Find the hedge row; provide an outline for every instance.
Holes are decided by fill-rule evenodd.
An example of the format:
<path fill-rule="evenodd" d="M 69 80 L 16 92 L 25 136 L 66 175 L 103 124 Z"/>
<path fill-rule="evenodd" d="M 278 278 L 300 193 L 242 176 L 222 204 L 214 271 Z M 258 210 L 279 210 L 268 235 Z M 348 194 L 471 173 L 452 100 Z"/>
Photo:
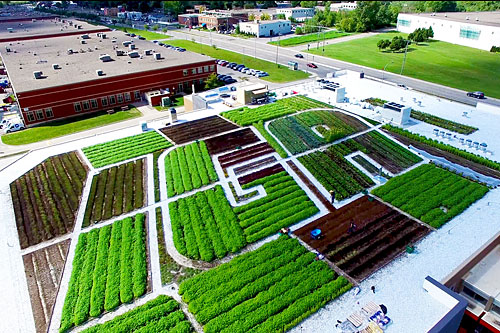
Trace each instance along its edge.
<path fill-rule="evenodd" d="M 287 236 L 283 236 L 264 245 L 257 250 L 237 257 L 230 262 L 181 283 L 179 291 L 184 301 L 188 303 L 190 311 L 204 327 L 204 332 L 260 332 L 281 331 L 291 328 L 325 304 L 348 290 L 351 286 L 345 278 L 339 277 L 322 261 L 315 261 L 315 256 L 300 245 L 298 241 Z"/>
<path fill-rule="evenodd" d="M 168 197 L 172 197 L 207 185 L 219 179 L 216 172 L 207 148 L 204 141 L 197 143 L 197 142 L 175 149 L 166 156 L 165 161 L 165 166 L 167 186 L 167 193 Z"/>
<path fill-rule="evenodd" d="M 412 170 L 400 176 L 390 179 L 387 183 L 380 187 L 373 190 L 372 193 L 377 196 L 415 217 L 432 226 L 438 228 L 462 212 L 477 200 L 481 198 L 488 192 L 488 188 L 481 184 L 473 182 L 458 175 L 438 167 L 432 164 L 426 164 Z"/>
<path fill-rule="evenodd" d="M 112 332 L 192 332 L 193 328 L 180 308 L 179 303 L 170 297 L 165 295 L 160 295 L 154 299 L 134 309 L 114 318 L 106 323 L 96 325 L 85 330 L 83 332 L 87 333 Z"/>
<path fill-rule="evenodd" d="M 99 229 L 95 229 L 87 233 L 80 234 L 75 254 L 72 273 L 62 313 L 60 332 L 64 332 L 74 326 L 80 325 L 90 317 L 98 317 L 105 311 L 111 311 L 122 303 L 130 302 L 134 297 L 138 297 L 146 293 L 147 271 L 145 235 L 145 218 L 144 214 L 137 214 L 134 219 L 127 218 Z"/>

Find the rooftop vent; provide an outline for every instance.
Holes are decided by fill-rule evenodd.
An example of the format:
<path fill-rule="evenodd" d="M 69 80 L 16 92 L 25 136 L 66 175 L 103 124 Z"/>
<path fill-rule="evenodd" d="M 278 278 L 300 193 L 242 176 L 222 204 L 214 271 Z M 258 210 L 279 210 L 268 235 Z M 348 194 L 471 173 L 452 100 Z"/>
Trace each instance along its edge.
<path fill-rule="evenodd" d="M 107 35 L 106 34 L 102 34 L 101 38 L 102 36 L 102 39 L 106 39 L 107 37 Z"/>
<path fill-rule="evenodd" d="M 161 55 L 161 53 L 156 53 L 154 54 L 155 60 L 159 60 L 163 59 Z"/>
<path fill-rule="evenodd" d="M 479 21 L 479 18 L 477 16 L 475 20 L 478 21 Z"/>
<path fill-rule="evenodd" d="M 103 62 L 107 62 L 112 61 L 112 59 L 110 55 L 106 54 L 103 54 L 99 56 L 99 59 Z"/>
<path fill-rule="evenodd" d="M 86 41 L 84 40 L 79 41 L 82 43 L 80 44 L 86 44 Z"/>
<path fill-rule="evenodd" d="M 75 52 L 71 49 L 68 49 L 67 52 L 68 55 L 70 55 L 74 53 Z"/>
<path fill-rule="evenodd" d="M 84 34 L 80 36 L 82 37 L 80 38 L 85 39 L 90 39 L 89 35 L 88 34 Z"/>
<path fill-rule="evenodd" d="M 34 71 L 33 74 L 35 79 L 41 79 L 43 75 L 43 72 L 41 71 Z"/>
<path fill-rule="evenodd" d="M 54 70 L 60 69 L 62 68 L 58 65 L 60 64 L 52 64 L 52 66 Z"/>
<path fill-rule="evenodd" d="M 131 58 L 136 58 L 140 56 L 138 52 L 136 51 L 130 51 L 132 52 L 128 52 L 128 56 Z"/>
<path fill-rule="evenodd" d="M 116 52 L 116 56 L 124 56 L 125 54 L 126 53 L 122 50 L 117 49 Z"/>
<path fill-rule="evenodd" d="M 100 69 L 96 70 L 97 77 L 98 76 L 104 76 L 104 74 L 103 70 Z"/>
<path fill-rule="evenodd" d="M 135 44 L 130 44 L 129 47 L 130 51 L 131 50 L 137 49 L 136 48 Z"/>
<path fill-rule="evenodd" d="M 469 16 L 466 16 L 466 20 L 469 20 Z"/>

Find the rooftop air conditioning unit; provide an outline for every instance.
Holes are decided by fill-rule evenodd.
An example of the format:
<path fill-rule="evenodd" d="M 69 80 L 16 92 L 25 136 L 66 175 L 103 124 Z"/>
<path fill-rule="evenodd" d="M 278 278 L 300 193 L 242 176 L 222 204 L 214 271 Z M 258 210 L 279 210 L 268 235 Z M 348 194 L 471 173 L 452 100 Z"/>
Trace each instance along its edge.
<path fill-rule="evenodd" d="M 60 69 L 62 68 L 58 65 L 60 64 L 52 64 L 52 66 L 54 70 Z"/>
<path fill-rule="evenodd" d="M 82 43 L 80 44 L 86 44 L 86 41 L 84 40 L 79 41 Z"/>
<path fill-rule="evenodd" d="M 80 36 L 82 37 L 80 38 L 85 39 L 89 39 L 90 38 L 88 34 L 85 34 Z"/>
<path fill-rule="evenodd" d="M 136 48 L 135 44 L 130 44 L 129 47 L 130 51 L 131 50 L 137 49 Z"/>
<path fill-rule="evenodd" d="M 99 58 L 102 62 L 107 62 L 112 61 L 112 60 L 111 56 L 107 54 L 102 54 L 104 55 L 100 55 Z"/>
<path fill-rule="evenodd" d="M 107 35 L 103 33 L 102 36 L 101 34 L 102 39 L 106 39 L 107 37 Z"/>
<path fill-rule="evenodd" d="M 152 55 L 152 50 L 146 50 L 144 51 L 145 55 Z"/>
<path fill-rule="evenodd" d="M 116 52 L 116 56 L 121 56 L 125 55 L 125 52 L 122 50 L 118 50 L 117 48 Z"/>
<path fill-rule="evenodd" d="M 6 52 L 11 52 L 11 49 L 8 47 L 6 47 Z"/>
<path fill-rule="evenodd" d="M 126 47 L 127 47 L 131 44 L 133 43 L 130 41 L 125 41 L 121 43 L 123 44 L 122 45 Z"/>
<path fill-rule="evenodd" d="M 140 56 L 138 52 L 136 51 L 130 51 L 132 52 L 128 52 L 128 56 L 131 58 L 136 58 Z"/>
<path fill-rule="evenodd" d="M 35 79 L 39 79 L 42 78 L 43 72 L 41 71 L 34 71 L 33 74 Z"/>
<path fill-rule="evenodd" d="M 98 76 L 104 76 L 104 74 L 103 70 L 100 69 L 96 70 L 97 77 Z"/>
<path fill-rule="evenodd" d="M 154 54 L 155 60 L 161 60 L 162 58 L 161 53 L 156 53 Z"/>
<path fill-rule="evenodd" d="M 82 29 L 82 25 L 77 25 L 77 29 Z"/>

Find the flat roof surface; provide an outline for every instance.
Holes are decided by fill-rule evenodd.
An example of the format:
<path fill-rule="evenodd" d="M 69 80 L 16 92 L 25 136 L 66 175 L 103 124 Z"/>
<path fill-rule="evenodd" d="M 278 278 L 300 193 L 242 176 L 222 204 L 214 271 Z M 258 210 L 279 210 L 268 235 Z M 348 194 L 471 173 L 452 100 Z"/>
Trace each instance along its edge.
<path fill-rule="evenodd" d="M 37 20 L 34 22 L 30 21 L 14 22 L 2 22 L 0 19 L 0 39 L 13 38 L 21 38 L 35 36 L 40 36 L 56 34 L 65 34 L 71 32 L 80 32 L 83 34 L 87 31 L 94 31 L 98 29 L 105 29 L 108 27 L 102 26 L 97 26 L 84 22 L 72 19 L 46 19 L 42 20 Z M 82 27 L 79 29 L 74 27 L 74 24 Z M 12 32 L 9 32 L 8 28 L 12 28 Z"/>
<path fill-rule="evenodd" d="M 477 265 L 472 268 L 467 276 L 466 275 L 465 281 L 486 294 L 499 300 L 500 292 L 500 245 L 497 245 L 493 250 L 480 261 Z"/>
<path fill-rule="evenodd" d="M 14 89 L 18 92 L 28 91 L 81 82 L 165 68 L 211 60 L 211 57 L 189 52 L 179 52 L 160 46 L 149 41 L 133 38 L 120 31 L 105 32 L 107 39 L 98 38 L 96 33 L 89 34 L 90 38 L 85 40 L 87 44 L 81 44 L 81 36 L 77 35 L 54 38 L 31 40 L 9 43 L 0 43 L 0 52 Z M 118 57 L 114 48 L 128 52 L 129 48 L 122 45 L 123 41 L 133 41 L 141 57 L 133 58 L 126 55 Z M 153 55 L 144 55 L 144 50 L 152 50 L 161 53 L 162 59 L 156 61 Z M 111 56 L 112 61 L 103 62 L 98 58 L 105 53 Z M 45 78 L 35 80 L 33 71 L 42 71 Z M 103 70 L 104 76 L 97 76 L 96 70 Z M 52 64 L 58 64 L 61 68 L 56 70 L 52 68 Z M 68 55 L 68 49 L 72 49 L 75 53 Z M 12 52 L 6 52 L 6 47 L 10 48 Z"/>
<path fill-rule="evenodd" d="M 402 13 L 402 14 L 415 16 L 418 17 L 423 17 L 444 20 L 453 21 L 462 23 L 483 25 L 500 27 L 500 11 L 496 11 L 492 12 L 454 12 L 426 13 Z M 478 18 L 478 21 L 475 19 Z M 467 21 L 467 17 L 469 18 Z"/>
<path fill-rule="evenodd" d="M 245 23 L 255 25 L 268 24 L 273 23 L 277 23 L 281 22 L 284 23 L 288 23 L 291 21 L 282 19 L 278 19 L 276 20 L 270 20 L 255 22 L 256 21 L 243 22 L 241 23 Z"/>

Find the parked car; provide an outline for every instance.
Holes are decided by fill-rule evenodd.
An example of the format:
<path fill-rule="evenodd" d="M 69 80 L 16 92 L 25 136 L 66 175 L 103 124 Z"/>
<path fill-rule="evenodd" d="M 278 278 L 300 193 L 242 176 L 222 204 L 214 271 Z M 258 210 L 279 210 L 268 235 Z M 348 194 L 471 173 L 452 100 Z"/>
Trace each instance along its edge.
<path fill-rule="evenodd" d="M 219 96 L 222 98 L 228 98 L 231 96 L 228 94 L 224 94 L 226 93 L 222 94 Z"/>
<path fill-rule="evenodd" d="M 228 79 L 227 78 L 224 82 L 227 84 L 231 84 L 237 82 L 237 80 L 232 78 Z"/>
<path fill-rule="evenodd" d="M 25 128 L 24 124 L 20 123 L 7 123 L 9 124 L 5 125 L 3 129 L 4 133 L 9 133 L 19 131 L 25 129 Z"/>
<path fill-rule="evenodd" d="M 138 39 L 141 40 L 145 40 L 146 38 L 142 36 L 138 36 Z"/>
<path fill-rule="evenodd" d="M 222 76 L 221 74 L 219 78 L 218 76 L 218 80 L 223 81 L 228 78 L 231 78 L 229 77 L 231 76 L 227 75 L 222 74 Z"/>
<path fill-rule="evenodd" d="M 157 40 L 153 40 L 153 43 L 157 44 L 159 42 Z"/>
<path fill-rule="evenodd" d="M 301 59 L 305 57 L 301 54 L 295 54 L 296 59 L 297 58 L 301 58 Z"/>
<path fill-rule="evenodd" d="M 479 91 L 475 91 L 477 92 L 469 92 L 468 91 L 467 96 L 479 99 L 484 99 L 485 97 L 484 93 Z"/>
<path fill-rule="evenodd" d="M 226 66 L 230 63 L 229 62 L 224 60 L 224 61 L 221 62 L 220 65 L 225 67 Z"/>
<path fill-rule="evenodd" d="M 245 67 L 244 65 L 240 64 L 241 65 L 237 65 L 234 69 L 238 71 L 239 71 Z"/>
<path fill-rule="evenodd" d="M 311 68 L 318 68 L 318 66 L 316 64 L 312 63 L 308 63 L 307 66 Z"/>
<path fill-rule="evenodd" d="M 165 44 L 161 42 L 159 42 L 158 45 L 160 46 L 164 46 Z"/>

